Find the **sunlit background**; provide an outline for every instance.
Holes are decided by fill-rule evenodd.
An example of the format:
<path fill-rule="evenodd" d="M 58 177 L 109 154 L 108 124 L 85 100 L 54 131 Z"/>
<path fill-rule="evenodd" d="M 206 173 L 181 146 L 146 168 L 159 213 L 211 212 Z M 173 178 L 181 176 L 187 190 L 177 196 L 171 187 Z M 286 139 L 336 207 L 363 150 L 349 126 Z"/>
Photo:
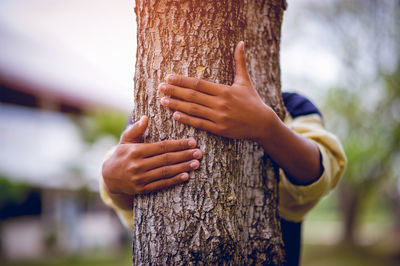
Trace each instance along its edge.
<path fill-rule="evenodd" d="M 98 184 L 102 159 L 107 150 L 115 144 L 133 106 L 133 79 L 136 45 L 135 34 L 134 0 L 113 1 L 109 0 L 0 0 L 0 260 L 2 265 L 130 265 L 130 235 L 120 224 L 114 213 L 105 207 L 99 199 Z M 303 227 L 303 265 L 398 265 L 400 261 L 400 49 L 400 2 L 395 0 L 297 0 L 288 2 L 282 33 L 281 60 L 283 90 L 296 91 L 308 97 L 322 110 L 327 127 L 341 138 L 350 162 L 341 184 L 311 212 Z"/>

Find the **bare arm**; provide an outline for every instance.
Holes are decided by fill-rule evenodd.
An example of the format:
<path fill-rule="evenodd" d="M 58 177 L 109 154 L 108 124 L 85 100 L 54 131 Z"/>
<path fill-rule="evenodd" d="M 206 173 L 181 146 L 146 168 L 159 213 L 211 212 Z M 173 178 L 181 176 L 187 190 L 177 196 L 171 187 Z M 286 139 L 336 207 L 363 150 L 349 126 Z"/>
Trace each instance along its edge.
<path fill-rule="evenodd" d="M 321 175 L 323 171 L 320 152 L 317 145 L 312 141 L 288 128 L 279 118 L 274 112 L 269 118 L 263 118 L 273 120 L 268 123 L 263 122 L 262 125 L 266 125 L 263 132 L 268 132 L 255 139 L 264 149 L 267 154 L 283 169 L 291 182 L 297 185 L 307 185 L 316 181 Z"/>

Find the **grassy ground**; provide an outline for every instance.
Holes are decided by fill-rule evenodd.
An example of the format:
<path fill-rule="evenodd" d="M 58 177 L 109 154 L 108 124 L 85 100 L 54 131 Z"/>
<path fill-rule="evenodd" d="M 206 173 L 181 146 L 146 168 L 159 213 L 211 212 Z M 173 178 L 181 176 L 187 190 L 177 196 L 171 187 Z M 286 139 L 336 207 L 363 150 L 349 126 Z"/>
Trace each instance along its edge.
<path fill-rule="evenodd" d="M 368 204 L 362 224 L 359 228 L 360 238 L 363 247 L 357 247 L 338 244 L 341 236 L 341 218 L 335 207 L 335 198 L 331 196 L 324 199 L 309 215 L 303 226 L 303 237 L 304 243 L 302 257 L 302 266 L 317 266 L 344 265 L 355 266 L 359 265 L 366 266 L 378 266 L 382 265 L 389 266 L 400 265 L 400 254 L 396 258 L 391 250 L 395 247 L 389 239 L 388 234 L 391 223 L 391 218 L 387 210 L 380 205 L 373 202 Z M 107 266 L 131 265 L 131 245 L 128 243 L 127 247 L 117 252 L 108 252 L 100 251 L 72 256 L 60 255 L 52 255 L 41 259 L 25 261 L 0 261 L 0 265 L 9 266 L 20 266 L 24 265 L 33 266 L 45 266 L 49 265 L 72 266 L 90 265 Z"/>
<path fill-rule="evenodd" d="M 357 247 L 341 244 L 339 244 L 342 236 L 342 224 L 341 217 L 336 206 L 337 202 L 334 193 L 323 199 L 314 210 L 311 211 L 303 225 L 303 242 L 302 265 L 307 266 L 322 265 L 326 266 L 335 265 L 361 265 L 365 266 L 396 265 L 400 265 L 400 259 L 399 255 L 395 256 L 397 247 L 391 244 L 396 242 L 390 239 L 390 231 L 392 224 L 392 219 L 390 211 L 377 197 L 372 197 L 365 203 L 359 225 L 356 231 L 357 239 L 361 246 Z"/>
<path fill-rule="evenodd" d="M 400 258 L 392 256 L 381 254 L 373 247 L 365 248 L 355 247 L 351 247 L 344 245 L 309 245 L 307 244 L 303 246 L 302 266 L 318 266 L 322 265 L 327 266 L 345 265 L 354 266 L 391 266 L 400 265 Z"/>
<path fill-rule="evenodd" d="M 85 266 L 89 265 L 104 266 L 121 266 L 132 265 L 131 254 L 131 246 L 125 248 L 120 251 L 112 253 L 103 251 L 99 251 L 90 253 L 71 256 L 59 255 L 53 255 L 43 258 L 31 260 L 11 261 L 4 261 L 0 263 L 0 265 L 5 266 L 48 266 L 52 265 L 63 266 Z"/>
<path fill-rule="evenodd" d="M 305 266 L 334 266 L 341 265 L 356 266 L 360 265 L 365 266 L 391 266 L 400 265 L 400 258 L 396 259 L 392 256 L 380 254 L 373 248 L 359 248 L 342 245 L 317 245 L 305 244 L 303 248 L 302 265 Z M 38 260 L 22 261 L 6 262 L 2 262 L 1 265 L 8 266 L 46 266 L 50 265 L 69 266 L 82 266 L 86 265 L 109 266 L 131 265 L 131 250 L 129 246 L 123 250 L 113 254 L 101 252 L 92 253 L 78 256 L 54 256 L 45 258 Z"/>

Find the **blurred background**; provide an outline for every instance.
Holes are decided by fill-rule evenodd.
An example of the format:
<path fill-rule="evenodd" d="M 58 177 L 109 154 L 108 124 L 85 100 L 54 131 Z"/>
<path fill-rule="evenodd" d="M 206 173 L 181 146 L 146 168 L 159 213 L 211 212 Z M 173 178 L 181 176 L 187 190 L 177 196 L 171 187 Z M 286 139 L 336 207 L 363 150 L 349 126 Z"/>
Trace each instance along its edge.
<path fill-rule="evenodd" d="M 0 265 L 131 265 L 130 235 L 120 224 L 114 213 L 103 205 L 98 194 L 98 181 L 103 156 L 117 141 L 133 105 L 133 80 L 136 48 L 134 6 L 134 0 L 109 1 L 105 0 L 0 0 Z M 338 135 L 342 141 L 348 157 L 348 165 L 344 178 L 336 190 L 323 199 L 316 209 L 310 213 L 303 227 L 304 247 L 302 265 L 398 265 L 400 261 L 400 12 L 400 0 L 299 0 L 289 1 L 283 24 L 281 54 L 282 80 L 283 91 L 296 91 L 308 97 L 322 110 L 328 129 Z"/>

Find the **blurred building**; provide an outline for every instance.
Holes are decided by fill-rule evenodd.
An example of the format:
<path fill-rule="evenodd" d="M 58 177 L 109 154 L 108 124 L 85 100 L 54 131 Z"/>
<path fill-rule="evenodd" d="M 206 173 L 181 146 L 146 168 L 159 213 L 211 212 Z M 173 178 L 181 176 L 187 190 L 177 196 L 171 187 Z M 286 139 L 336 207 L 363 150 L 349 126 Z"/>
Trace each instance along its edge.
<path fill-rule="evenodd" d="M 14 1 L 4 0 L 0 4 L 0 177 L 12 188 L 14 183 L 25 185 L 17 200 L 0 199 L 0 256 L 11 259 L 40 256 L 52 252 L 80 252 L 96 248 L 118 248 L 125 233 L 115 215 L 103 205 L 98 196 L 98 181 L 102 159 L 105 153 L 116 141 L 110 137 L 104 137 L 91 144 L 84 142 L 76 122 L 90 110 L 101 109 L 110 109 L 126 111 L 130 110 L 134 57 L 133 51 L 127 61 L 126 49 L 120 49 L 121 45 L 134 51 L 134 19 L 130 1 L 120 1 L 116 2 L 87 0 L 83 1 Z"/>

